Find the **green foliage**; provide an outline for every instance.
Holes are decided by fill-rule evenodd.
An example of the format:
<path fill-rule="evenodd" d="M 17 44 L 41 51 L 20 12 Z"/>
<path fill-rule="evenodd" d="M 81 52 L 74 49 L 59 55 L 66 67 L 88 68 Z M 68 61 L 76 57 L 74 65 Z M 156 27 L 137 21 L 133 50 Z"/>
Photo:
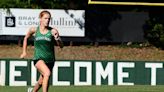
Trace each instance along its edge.
<path fill-rule="evenodd" d="M 24 1 L 23 3 L 23 1 L 19 2 L 19 0 L 3 0 L 1 1 L 0 2 L 0 7 L 3 8 L 28 8 L 29 6 L 29 5 L 28 1 Z"/>
<path fill-rule="evenodd" d="M 145 39 L 146 37 L 149 42 L 150 43 L 157 47 L 164 49 L 164 28 L 163 24 L 158 23 L 154 23 L 153 25 L 153 23 L 149 21 L 148 23 L 149 29 L 145 30 Z"/>
<path fill-rule="evenodd" d="M 3 8 L 31 8 L 36 9 L 34 8 L 39 9 L 55 9 L 53 8 L 57 9 L 55 8 L 60 9 L 71 9 L 69 8 L 77 9 L 81 9 L 86 7 L 87 3 L 87 1 L 85 0 L 81 1 L 83 0 L 78 0 L 78 3 L 77 0 L 0 0 L 0 7 Z"/>

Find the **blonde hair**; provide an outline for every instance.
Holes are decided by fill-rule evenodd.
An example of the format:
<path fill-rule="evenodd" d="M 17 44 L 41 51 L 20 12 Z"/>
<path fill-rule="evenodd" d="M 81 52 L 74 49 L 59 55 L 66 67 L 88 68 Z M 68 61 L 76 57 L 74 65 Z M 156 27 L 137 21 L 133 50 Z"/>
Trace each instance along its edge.
<path fill-rule="evenodd" d="M 43 15 L 48 14 L 49 14 L 51 18 L 51 13 L 49 11 L 45 10 L 44 10 L 40 12 L 39 17 L 40 18 L 44 17 L 43 16 Z"/>

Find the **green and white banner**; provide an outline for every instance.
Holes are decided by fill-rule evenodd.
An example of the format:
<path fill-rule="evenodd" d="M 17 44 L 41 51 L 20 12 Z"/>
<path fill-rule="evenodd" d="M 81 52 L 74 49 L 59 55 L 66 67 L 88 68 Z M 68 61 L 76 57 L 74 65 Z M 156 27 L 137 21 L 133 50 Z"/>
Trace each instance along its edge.
<path fill-rule="evenodd" d="M 55 65 L 53 69 L 52 75 L 50 79 L 50 84 L 54 86 L 68 86 L 73 85 L 77 86 L 94 85 L 163 85 L 164 83 L 164 62 L 156 61 L 127 61 L 88 61 L 72 60 L 70 61 L 66 60 L 60 61 L 55 61 Z M 29 59 L 0 59 L 0 85 L 3 86 L 7 85 L 10 86 L 20 86 L 35 85 L 39 76 L 39 74 L 33 64 L 33 63 L 34 62 Z"/>

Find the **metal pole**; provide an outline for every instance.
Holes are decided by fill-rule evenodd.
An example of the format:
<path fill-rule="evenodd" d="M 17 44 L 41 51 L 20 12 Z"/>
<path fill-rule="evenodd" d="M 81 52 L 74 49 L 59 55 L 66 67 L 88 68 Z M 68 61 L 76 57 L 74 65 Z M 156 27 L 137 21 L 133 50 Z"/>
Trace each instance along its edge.
<path fill-rule="evenodd" d="M 93 1 L 89 0 L 88 3 L 89 4 L 100 4 L 113 5 L 134 5 L 147 6 L 164 6 L 164 3 L 154 3 L 140 2 L 119 2 L 105 1 Z"/>

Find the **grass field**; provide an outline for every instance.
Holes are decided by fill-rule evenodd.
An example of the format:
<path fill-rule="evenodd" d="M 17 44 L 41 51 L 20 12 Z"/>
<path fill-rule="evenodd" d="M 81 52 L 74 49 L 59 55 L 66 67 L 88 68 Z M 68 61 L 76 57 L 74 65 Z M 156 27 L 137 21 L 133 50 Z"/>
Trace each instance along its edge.
<path fill-rule="evenodd" d="M 60 87 L 54 86 L 50 86 L 49 92 L 163 92 L 164 90 L 164 86 L 154 86 L 142 85 L 138 85 L 136 86 L 58 86 Z M 15 87 L 3 86 L 5 87 L 0 87 L 0 92 L 27 92 L 27 88 L 29 87 Z M 41 91 L 42 90 L 38 91 L 41 92 Z"/>
<path fill-rule="evenodd" d="M 132 60 L 132 61 L 136 60 L 145 61 L 143 60 L 150 61 L 164 61 L 164 50 L 162 50 L 158 48 L 152 46 L 146 47 L 140 47 L 120 45 L 109 45 L 94 47 L 96 46 L 85 45 L 81 45 L 83 46 L 66 46 L 62 49 L 59 49 L 59 47 L 55 47 L 55 56 L 57 60 Z M 0 58 L 17 58 L 17 60 L 22 52 L 22 47 L 21 47 L 17 45 L 0 45 Z M 27 55 L 26 59 L 27 58 L 33 58 L 34 47 L 32 46 L 28 46 Z"/>

